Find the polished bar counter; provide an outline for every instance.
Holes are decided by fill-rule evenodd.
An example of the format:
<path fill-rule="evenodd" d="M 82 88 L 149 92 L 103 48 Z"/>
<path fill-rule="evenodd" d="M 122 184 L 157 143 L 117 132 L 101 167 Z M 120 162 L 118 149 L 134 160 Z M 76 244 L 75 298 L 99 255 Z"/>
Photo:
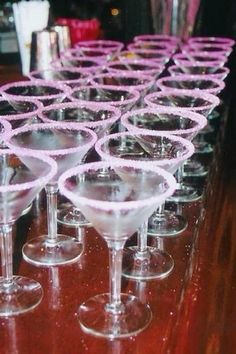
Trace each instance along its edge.
<path fill-rule="evenodd" d="M 142 354 L 235 354 L 236 348 L 236 227 L 236 112 L 234 77 L 233 73 L 224 96 L 224 105 L 214 153 L 211 159 L 210 170 L 204 185 L 203 200 L 182 207 L 189 222 L 187 230 L 177 237 L 164 239 L 164 247 L 174 257 L 175 267 L 171 274 L 166 279 L 144 282 L 136 282 L 122 278 L 122 291 L 134 294 L 142 301 L 149 304 L 153 314 L 152 322 L 145 330 L 135 337 L 117 340 L 107 340 L 86 334 L 81 330 L 77 317 L 77 308 L 85 300 L 94 295 L 108 291 L 108 251 L 104 241 L 91 227 L 85 230 L 84 251 L 78 262 L 72 265 L 46 268 L 32 266 L 21 259 L 21 246 L 30 239 L 47 231 L 44 194 L 32 207 L 31 211 L 19 219 L 15 228 L 14 249 L 14 273 L 31 277 L 42 284 L 44 291 L 43 300 L 35 310 L 19 316 L 0 319 L 0 354 Z M 0 68 L 0 83 L 20 79 L 16 66 Z M 59 232 L 75 235 L 77 230 L 73 228 L 59 226 Z M 135 236 L 127 242 L 135 242 Z"/>

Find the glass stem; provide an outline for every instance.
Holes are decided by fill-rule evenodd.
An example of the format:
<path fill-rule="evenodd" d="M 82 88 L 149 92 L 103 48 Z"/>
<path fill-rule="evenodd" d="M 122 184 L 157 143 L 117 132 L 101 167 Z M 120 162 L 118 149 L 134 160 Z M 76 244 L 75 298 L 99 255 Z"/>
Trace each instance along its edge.
<path fill-rule="evenodd" d="M 178 186 L 178 188 L 180 188 L 183 182 L 183 177 L 184 165 L 182 164 L 178 169 L 176 172 L 176 179 Z"/>
<path fill-rule="evenodd" d="M 12 224 L 6 224 L 1 226 L 0 227 L 1 247 L 1 260 L 2 276 L 4 279 L 4 285 L 6 288 L 12 285 L 13 283 L 13 259 L 12 255 L 13 253 L 12 232 Z"/>
<path fill-rule="evenodd" d="M 140 227 L 138 230 L 137 241 L 138 251 L 139 253 L 143 253 L 147 251 L 147 234 L 148 222 L 144 222 Z"/>
<path fill-rule="evenodd" d="M 47 185 L 46 187 L 47 201 L 47 211 L 48 229 L 48 242 L 55 243 L 57 236 L 57 198 L 58 188 L 57 184 L 55 185 Z"/>
<path fill-rule="evenodd" d="M 111 312 L 113 314 L 118 314 L 122 313 L 123 309 L 123 306 L 121 302 L 121 282 L 122 262 L 123 250 L 125 242 L 126 241 L 108 241 L 109 255 L 109 271 L 110 293 L 110 302 L 106 307 L 107 311 Z"/>

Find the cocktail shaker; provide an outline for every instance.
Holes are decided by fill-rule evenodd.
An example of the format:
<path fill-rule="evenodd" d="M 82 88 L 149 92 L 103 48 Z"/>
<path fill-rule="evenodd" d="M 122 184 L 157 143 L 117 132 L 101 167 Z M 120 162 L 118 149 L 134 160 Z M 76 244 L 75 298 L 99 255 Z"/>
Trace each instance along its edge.
<path fill-rule="evenodd" d="M 65 25 L 53 25 L 55 26 L 51 26 L 50 29 L 55 31 L 58 33 L 59 49 L 60 52 L 63 52 L 70 48 L 71 48 L 71 40 L 69 26 Z"/>

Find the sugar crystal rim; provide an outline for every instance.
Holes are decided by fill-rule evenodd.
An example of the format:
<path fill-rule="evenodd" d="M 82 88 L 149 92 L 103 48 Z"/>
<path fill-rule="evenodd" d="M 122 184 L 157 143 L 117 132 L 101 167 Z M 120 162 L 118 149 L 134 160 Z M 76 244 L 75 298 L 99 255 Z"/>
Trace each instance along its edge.
<path fill-rule="evenodd" d="M 43 107 L 44 107 L 42 103 L 38 100 L 28 97 L 26 98 L 22 98 L 14 99 L 15 102 L 20 102 L 24 104 L 25 102 L 32 103 L 36 106 L 36 109 L 33 111 L 27 112 L 23 112 L 17 113 L 17 111 L 13 114 L 8 114 L 0 115 L 0 118 L 5 119 L 6 119 L 9 121 L 19 120 L 24 119 L 31 118 L 32 116 L 39 115 L 40 112 Z M 1 98 L 0 96 L 0 106 L 2 101 L 7 102 L 10 106 L 10 104 L 6 98 L 2 96 Z"/>
<path fill-rule="evenodd" d="M 120 210 L 124 209 L 128 210 L 140 208 L 152 204 L 160 204 L 170 196 L 171 196 L 176 188 L 176 181 L 174 177 L 163 169 L 158 167 L 149 165 L 145 165 L 141 162 L 135 161 L 116 161 L 112 158 L 108 159 L 110 160 L 83 164 L 72 168 L 63 173 L 58 180 L 58 184 L 60 192 L 66 196 L 73 201 L 73 200 L 77 199 L 81 205 L 87 205 L 104 210 Z M 141 200 L 134 201 L 118 202 L 101 201 L 101 200 L 86 198 L 87 197 L 77 196 L 68 190 L 64 185 L 65 180 L 73 176 L 87 171 L 93 169 L 99 170 L 100 169 L 109 168 L 109 167 L 113 168 L 118 167 L 128 167 L 150 171 L 157 174 L 162 176 L 165 180 L 168 185 L 167 190 L 161 194 L 157 196 L 150 195 L 150 198 L 146 198 Z"/>

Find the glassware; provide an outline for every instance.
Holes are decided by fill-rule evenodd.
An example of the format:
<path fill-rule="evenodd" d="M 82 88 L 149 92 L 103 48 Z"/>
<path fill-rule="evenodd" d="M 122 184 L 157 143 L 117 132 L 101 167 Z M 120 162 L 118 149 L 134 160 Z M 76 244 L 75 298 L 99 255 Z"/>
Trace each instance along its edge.
<path fill-rule="evenodd" d="M 173 36 L 165 34 L 141 34 L 143 35 L 138 35 L 134 37 L 134 42 L 138 42 L 136 43 L 143 42 L 152 42 L 162 44 L 162 43 L 167 44 L 178 45 L 180 41 L 180 38 L 176 36 Z"/>
<path fill-rule="evenodd" d="M 166 107 L 168 108 L 145 108 L 131 111 L 125 114 L 121 117 L 121 122 L 127 130 L 133 133 L 140 133 L 144 134 L 148 132 L 159 131 L 180 136 L 189 140 L 191 140 L 196 136 L 198 132 L 206 126 L 207 120 L 203 115 L 191 111 L 187 111 L 183 109 L 172 108 Z M 188 202 L 197 200 L 202 197 L 197 190 L 190 185 L 186 185 L 183 181 L 183 167 L 178 169 L 176 177 L 178 182 L 176 191 L 170 199 L 176 202 Z"/>
<path fill-rule="evenodd" d="M 90 75 L 88 71 L 82 69 L 70 67 L 64 68 L 52 68 L 44 70 L 40 70 L 31 72 L 28 75 L 29 79 L 35 81 L 35 80 L 43 82 L 47 81 L 48 82 L 59 82 L 69 86 L 73 88 L 74 87 L 85 84 L 88 82 Z"/>
<path fill-rule="evenodd" d="M 225 46 L 233 47 L 235 43 L 235 42 L 232 38 L 222 37 L 204 36 L 206 37 L 197 36 L 196 37 L 192 37 L 188 39 L 188 43 L 208 44 L 221 44 Z"/>
<path fill-rule="evenodd" d="M 76 48 L 70 49 L 66 51 L 61 55 L 64 59 L 67 58 L 79 58 L 79 57 L 83 58 L 83 57 L 88 59 L 89 58 L 99 60 L 101 64 L 102 63 L 106 62 L 106 61 L 111 59 L 111 55 L 110 50 L 99 48 L 95 48 L 84 47 L 80 48 Z"/>
<path fill-rule="evenodd" d="M 148 217 L 154 210 L 158 204 L 162 203 L 167 197 L 173 193 L 175 186 L 175 181 L 172 175 L 157 167 L 145 166 L 140 162 L 123 161 L 118 163 L 112 159 L 108 162 L 98 162 L 82 165 L 65 172 L 59 180 L 59 186 L 60 192 L 73 202 L 85 215 L 91 222 L 100 235 L 104 238 L 108 246 L 110 263 L 110 293 L 97 295 L 89 299 L 79 306 L 78 317 L 83 330 L 91 334 L 112 339 L 120 337 L 128 337 L 139 333 L 148 325 L 151 319 L 151 313 L 149 307 L 138 300 L 135 296 L 121 293 L 121 272 L 123 248 L 126 241 Z M 104 168 L 109 171 L 106 180 L 100 178 L 101 172 Z"/>
<path fill-rule="evenodd" d="M 159 77 L 162 72 L 163 72 L 164 66 L 154 61 L 147 60 L 143 59 L 144 60 L 128 59 L 122 59 L 124 60 L 112 61 L 108 62 L 104 67 L 108 72 L 116 72 L 114 73 L 127 72 L 134 71 L 134 72 L 142 74 L 146 74 L 154 77 L 155 78 Z"/>
<path fill-rule="evenodd" d="M 87 102 L 68 102 L 61 104 L 57 104 L 46 107 L 41 113 L 40 118 L 45 122 L 50 122 L 54 121 L 67 123 L 70 122 L 74 122 L 79 123 L 82 127 L 86 127 L 94 131 L 98 137 L 101 137 L 108 133 L 120 117 L 121 114 L 119 109 L 106 104 Z M 57 213 L 57 219 L 59 222 L 68 226 L 76 227 L 81 226 L 91 226 L 91 224 L 87 221 L 79 210 L 69 203 L 62 203 Z"/>
<path fill-rule="evenodd" d="M 163 65 L 167 64 L 169 62 L 171 55 L 170 57 L 169 53 L 164 53 L 157 50 L 139 49 L 131 49 L 133 50 L 128 50 L 120 52 L 117 56 L 114 57 L 114 60 L 120 60 L 120 61 L 128 59 L 145 60 L 150 60 L 156 63 Z"/>
<path fill-rule="evenodd" d="M 109 161 L 111 158 L 117 161 L 127 160 L 136 161 L 140 161 L 144 164 L 150 164 L 161 167 L 173 175 L 183 162 L 193 154 L 194 150 L 193 144 L 185 139 L 172 135 L 155 131 L 155 132 L 143 134 L 126 132 L 109 135 L 97 141 L 94 147 L 101 158 Z M 174 262 L 171 256 L 163 250 L 147 246 L 147 226 L 143 224 L 138 233 L 138 245 L 125 248 L 123 275 L 133 279 L 144 280 L 162 278 L 168 275 L 173 268 Z M 152 229 L 150 233 L 156 236 L 172 236 L 180 233 L 187 227 L 187 223 L 185 219 L 182 215 L 177 215 L 172 212 L 165 210 L 165 204 L 162 203 L 154 214 L 149 220 L 148 226 L 148 230 Z M 124 140 L 126 144 L 124 148 Z"/>
<path fill-rule="evenodd" d="M 5 98 L 1 97 L 0 98 L 0 118 L 1 118 L 8 121 L 11 125 L 13 129 L 20 125 L 27 123 L 29 124 L 32 122 L 37 122 L 38 118 L 38 115 L 43 106 L 39 101 L 31 99 L 26 99 L 17 101 L 17 109 L 14 109 Z"/>
<path fill-rule="evenodd" d="M 29 126 L 25 126 L 13 130 L 9 135 L 6 144 L 11 148 L 18 147 L 22 148 L 26 151 L 40 152 L 51 157 L 57 162 L 58 168 L 57 174 L 46 184 L 47 202 L 47 210 L 48 234 L 40 237 L 35 238 L 26 243 L 23 248 L 23 256 L 26 261 L 35 265 L 42 266 L 50 266 L 71 263 L 77 260 L 81 256 L 82 246 L 77 239 L 65 235 L 57 234 L 57 205 L 58 179 L 64 170 L 80 163 L 84 156 L 94 144 L 96 140 L 96 134 L 90 130 L 82 127 L 75 123 L 60 123 L 52 123 L 36 124 Z"/>
<path fill-rule="evenodd" d="M 157 50 L 160 52 L 162 52 L 168 55 L 172 55 L 175 51 L 176 50 L 176 46 L 174 43 L 174 45 L 170 43 L 160 43 L 148 41 L 146 42 L 139 42 L 131 43 L 127 45 L 127 49 L 131 51 L 133 50 L 140 49 Z"/>
<path fill-rule="evenodd" d="M 180 92 L 183 90 L 204 90 L 205 92 L 217 95 L 224 89 L 225 85 L 223 81 L 214 78 L 209 76 L 205 77 L 202 75 L 190 75 L 185 74 L 177 76 L 173 77 L 174 76 L 160 78 L 156 82 L 157 87 L 162 90 L 170 89 L 174 89 Z"/>
<path fill-rule="evenodd" d="M 12 150 L 3 148 L 0 152 L 0 230 L 1 236 L 0 240 L 2 267 L 2 275 L 0 278 L 0 316 L 11 316 L 21 314 L 33 309 L 40 303 L 43 295 L 43 291 L 41 285 L 35 280 L 17 275 L 13 275 L 13 263 L 12 259 L 13 253 L 12 229 L 15 222 L 21 215 L 23 210 L 32 202 L 36 195 L 55 174 L 57 169 L 56 163 L 51 158 L 35 152 L 27 152 L 23 149 L 18 149 Z"/>
<path fill-rule="evenodd" d="M 178 53 L 173 55 L 172 59 L 175 65 L 182 66 L 187 65 L 185 64 L 203 65 L 215 64 L 218 67 L 224 66 L 227 61 L 227 57 L 214 54 L 206 53 Z"/>
<path fill-rule="evenodd" d="M 224 56 L 229 57 L 232 51 L 232 48 L 227 46 L 214 44 L 201 44 L 189 43 L 191 44 L 186 44 L 181 47 L 181 49 L 182 53 L 189 54 L 194 54 L 194 55 L 199 53 L 208 55 L 209 54 L 214 54 L 215 56 L 219 55 L 223 57 Z"/>
<path fill-rule="evenodd" d="M 70 87 L 57 82 L 29 81 L 20 81 L 7 84 L 0 87 L 0 92 L 2 95 L 15 109 L 19 109 L 18 102 L 20 101 L 24 101 L 25 98 L 30 98 L 38 100 L 43 103 L 44 106 L 46 106 L 56 102 L 61 102 L 69 95 L 71 91 Z"/>
<path fill-rule="evenodd" d="M 82 41 L 78 42 L 75 46 L 76 49 L 87 48 L 95 49 L 99 49 L 109 51 L 109 52 L 114 54 L 121 51 L 124 47 L 124 43 L 123 43 L 119 41 L 103 39 L 97 39 L 99 40 L 94 40 Z"/>
<path fill-rule="evenodd" d="M 91 72 L 92 73 L 96 73 L 102 71 L 102 69 L 103 61 L 93 58 L 88 57 L 84 57 L 73 55 L 73 52 L 68 53 L 67 52 L 63 53 L 62 52 L 60 59 L 56 60 L 51 63 L 51 67 L 56 68 L 64 67 L 65 68 L 71 67 L 74 68 L 82 69 L 85 71 Z"/>
<path fill-rule="evenodd" d="M 173 65 L 168 67 L 168 72 L 169 72 L 171 76 L 176 76 L 184 74 L 191 75 L 191 76 L 195 75 L 199 75 L 210 76 L 217 79 L 222 80 L 224 80 L 227 76 L 228 75 L 230 70 L 226 67 L 218 67 L 214 64 L 207 64 L 209 65 L 201 64 L 196 64 L 188 63 L 190 64 L 181 65 L 181 66 L 177 65 Z"/>

